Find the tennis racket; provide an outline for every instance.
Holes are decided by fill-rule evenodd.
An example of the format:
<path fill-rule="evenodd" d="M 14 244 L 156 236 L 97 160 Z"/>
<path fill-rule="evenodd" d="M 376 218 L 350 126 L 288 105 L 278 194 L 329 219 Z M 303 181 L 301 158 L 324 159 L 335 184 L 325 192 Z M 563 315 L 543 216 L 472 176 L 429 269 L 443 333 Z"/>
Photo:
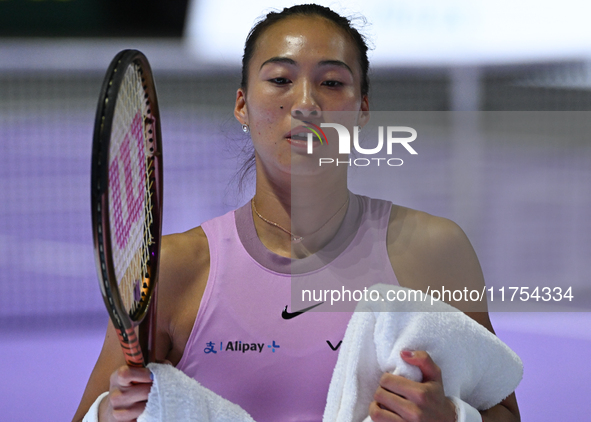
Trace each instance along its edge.
<path fill-rule="evenodd" d="M 128 365 L 140 367 L 155 359 L 154 341 L 156 329 L 156 287 L 160 249 L 162 197 L 162 153 L 158 104 L 151 68 L 145 56 L 137 50 L 124 50 L 116 55 L 109 67 L 102 86 L 98 104 L 93 137 L 91 183 L 92 218 L 95 256 L 101 292 L 112 322 L 117 332 Z"/>

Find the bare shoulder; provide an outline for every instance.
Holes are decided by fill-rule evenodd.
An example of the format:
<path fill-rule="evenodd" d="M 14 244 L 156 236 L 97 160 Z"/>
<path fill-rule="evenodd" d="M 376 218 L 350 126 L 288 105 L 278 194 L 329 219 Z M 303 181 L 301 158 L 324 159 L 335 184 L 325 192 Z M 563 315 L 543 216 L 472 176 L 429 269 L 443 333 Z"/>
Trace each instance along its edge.
<path fill-rule="evenodd" d="M 484 286 L 484 279 L 478 258 L 468 238 L 462 229 L 454 222 L 448 219 L 412 209 L 394 205 L 390 217 L 387 242 L 388 252 L 394 270 L 399 282 L 402 286 L 423 291 L 444 288 L 451 290 L 477 290 L 481 291 Z M 469 309 L 474 310 L 486 311 L 486 306 L 480 306 Z"/>
<path fill-rule="evenodd" d="M 173 289 L 186 287 L 186 284 L 192 282 L 196 271 L 197 272 L 203 271 L 205 265 L 209 266 L 209 249 L 206 235 L 201 227 L 197 227 L 193 229 L 183 233 L 167 235 L 162 238 L 159 282 L 166 285 L 168 289 Z"/>
<path fill-rule="evenodd" d="M 434 260 L 442 260 L 446 254 L 464 252 L 468 249 L 473 250 L 468 238 L 460 227 L 454 221 L 409 208 L 393 205 L 388 228 L 388 249 L 390 255 L 411 255 L 417 259 L 426 259 L 430 262 Z"/>
<path fill-rule="evenodd" d="M 167 349 L 160 351 L 159 355 L 166 358 L 176 365 L 182 356 L 187 341 L 193 326 L 206 285 L 209 273 L 209 250 L 207 238 L 201 226 L 186 232 L 164 236 L 162 242 L 158 294 L 158 330 L 162 338 L 169 340 L 160 342 L 163 346 L 168 343 Z"/>

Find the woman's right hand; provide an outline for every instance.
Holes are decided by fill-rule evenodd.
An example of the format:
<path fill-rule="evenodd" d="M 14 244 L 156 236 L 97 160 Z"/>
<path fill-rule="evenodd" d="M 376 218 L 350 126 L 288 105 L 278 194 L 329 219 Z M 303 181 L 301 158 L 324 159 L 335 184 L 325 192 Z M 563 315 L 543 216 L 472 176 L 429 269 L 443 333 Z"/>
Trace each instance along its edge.
<path fill-rule="evenodd" d="M 99 407 L 99 422 L 106 422 L 136 421 L 139 416 L 145 409 L 152 383 L 152 374 L 150 370 L 146 368 L 129 367 L 125 365 L 121 367 L 111 374 L 109 393 L 102 401 Z"/>

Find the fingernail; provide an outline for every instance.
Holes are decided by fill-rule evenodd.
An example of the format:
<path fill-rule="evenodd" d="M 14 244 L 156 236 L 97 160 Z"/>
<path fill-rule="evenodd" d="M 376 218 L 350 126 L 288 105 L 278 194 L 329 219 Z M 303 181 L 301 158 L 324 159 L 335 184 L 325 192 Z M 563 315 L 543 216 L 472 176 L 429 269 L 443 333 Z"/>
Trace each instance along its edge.
<path fill-rule="evenodd" d="M 402 352 L 401 350 L 401 355 L 408 358 L 414 357 L 414 351 L 408 350 L 403 350 Z"/>
<path fill-rule="evenodd" d="M 150 372 L 150 377 L 152 381 L 154 380 L 154 376 L 153 372 Z"/>

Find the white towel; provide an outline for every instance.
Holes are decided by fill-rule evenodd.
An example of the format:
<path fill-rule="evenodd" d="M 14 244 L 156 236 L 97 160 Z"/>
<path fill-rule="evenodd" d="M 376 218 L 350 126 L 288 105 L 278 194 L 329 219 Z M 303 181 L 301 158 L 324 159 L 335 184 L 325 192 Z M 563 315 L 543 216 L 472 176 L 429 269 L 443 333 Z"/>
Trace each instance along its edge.
<path fill-rule="evenodd" d="M 179 370 L 170 365 L 150 363 L 148 367 L 154 375 L 153 385 L 150 391 L 146 408 L 137 422 L 206 422 L 210 421 L 221 422 L 254 422 L 251 416 L 239 406 L 225 399 L 204 387 L 195 380 L 189 377 Z"/>
<path fill-rule="evenodd" d="M 368 290 L 377 290 L 380 294 L 378 301 L 360 302 L 348 326 L 339 354 L 329 389 L 323 422 L 369 421 L 368 408 L 383 372 L 390 372 L 418 382 L 422 381 L 422 374 L 418 368 L 403 361 L 400 356 L 401 350 L 426 350 L 441 369 L 445 394 L 449 397 L 458 397 L 477 409 L 484 410 L 497 404 L 514 391 L 524 374 L 520 358 L 500 340 L 485 328 L 461 312 L 446 303 L 438 302 L 431 305 L 430 296 L 427 302 L 387 301 L 387 290 L 411 290 L 389 285 L 375 285 Z"/>

